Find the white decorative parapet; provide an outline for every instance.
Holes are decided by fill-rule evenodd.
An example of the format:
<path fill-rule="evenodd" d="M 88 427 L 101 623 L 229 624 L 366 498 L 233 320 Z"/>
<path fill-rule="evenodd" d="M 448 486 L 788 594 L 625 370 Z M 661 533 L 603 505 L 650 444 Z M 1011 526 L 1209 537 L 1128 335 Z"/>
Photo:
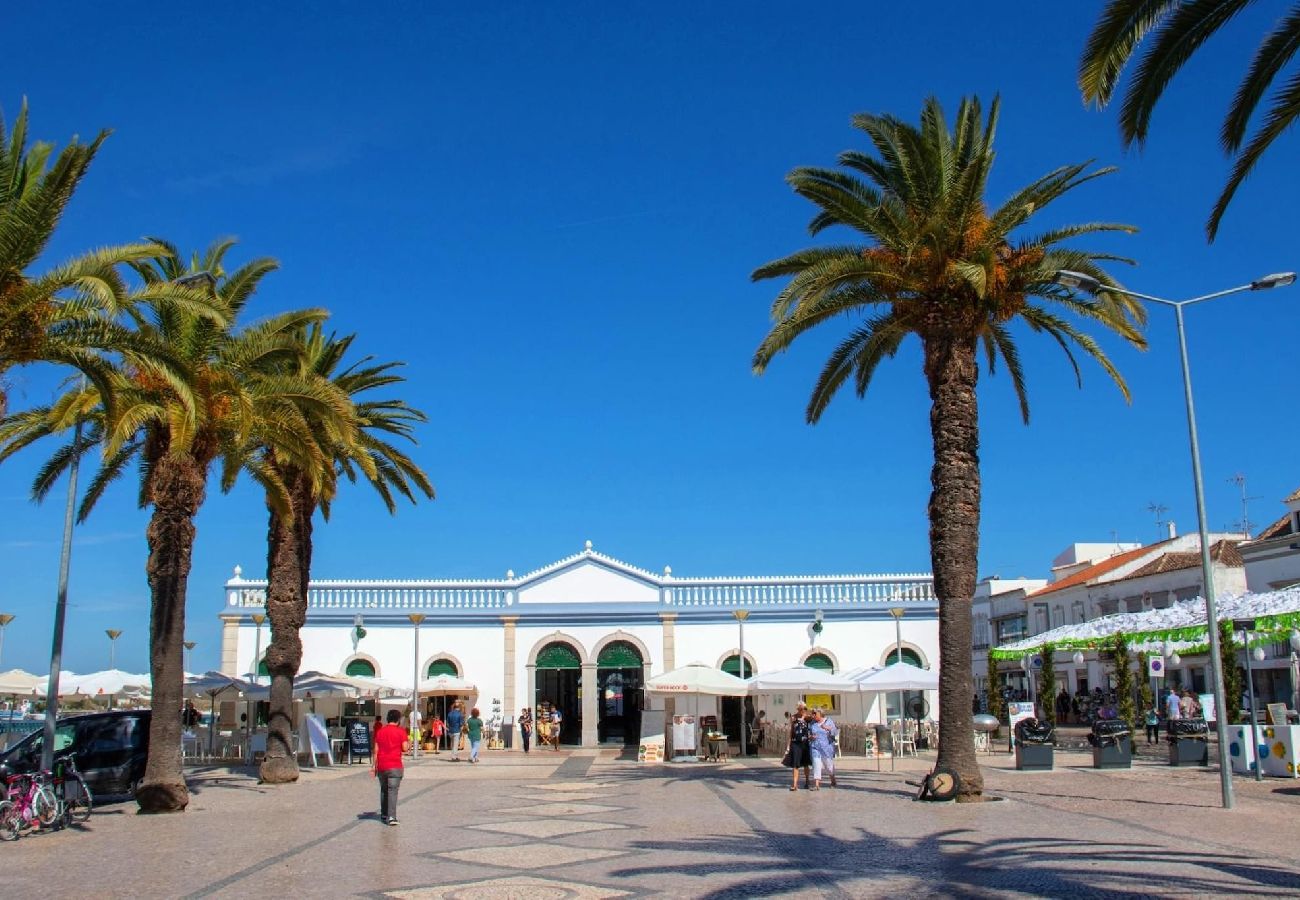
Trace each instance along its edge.
<path fill-rule="evenodd" d="M 451 587 L 434 587 L 417 583 L 401 584 L 378 582 L 321 582 L 312 584 L 308 592 L 308 609 L 330 610 L 335 609 L 473 609 L 502 608 L 512 605 L 511 591 L 502 588 L 465 586 Z M 263 607 L 266 601 L 266 581 L 247 581 L 238 588 L 227 582 L 227 605 L 233 607 Z"/>
<path fill-rule="evenodd" d="M 793 605 L 881 604 L 935 601 L 931 576 L 925 575 L 868 576 L 861 576 L 759 579 L 755 578 L 691 580 L 674 580 L 667 590 L 667 603 L 682 607 L 774 606 Z"/>

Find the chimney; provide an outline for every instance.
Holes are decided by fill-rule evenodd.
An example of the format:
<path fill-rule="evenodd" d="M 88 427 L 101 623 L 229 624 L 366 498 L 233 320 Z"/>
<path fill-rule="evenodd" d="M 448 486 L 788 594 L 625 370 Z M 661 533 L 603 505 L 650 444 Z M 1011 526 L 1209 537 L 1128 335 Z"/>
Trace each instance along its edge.
<path fill-rule="evenodd" d="M 1174 521 L 1171 520 L 1166 523 L 1168 531 L 1168 538 L 1173 539 L 1177 537 L 1176 525 Z"/>

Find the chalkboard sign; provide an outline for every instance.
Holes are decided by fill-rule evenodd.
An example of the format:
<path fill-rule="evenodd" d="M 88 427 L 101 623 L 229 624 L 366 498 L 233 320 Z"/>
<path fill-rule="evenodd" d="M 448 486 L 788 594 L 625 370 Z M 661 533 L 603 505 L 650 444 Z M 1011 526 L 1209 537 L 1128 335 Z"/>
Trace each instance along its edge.
<path fill-rule="evenodd" d="M 348 726 L 347 732 L 349 745 L 350 762 L 359 757 L 371 757 L 372 752 L 371 745 L 371 736 L 368 724 L 362 720 L 353 720 Z"/>

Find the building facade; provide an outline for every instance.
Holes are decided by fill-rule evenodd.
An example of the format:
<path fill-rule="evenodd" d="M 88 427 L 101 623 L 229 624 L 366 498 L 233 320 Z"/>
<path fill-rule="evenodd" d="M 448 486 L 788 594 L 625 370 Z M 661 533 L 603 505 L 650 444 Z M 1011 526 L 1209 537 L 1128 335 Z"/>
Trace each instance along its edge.
<path fill-rule="evenodd" d="M 740 646 L 742 626 L 747 674 L 805 664 L 841 671 L 885 664 L 901 639 L 903 658 L 928 667 L 938 665 L 937 603 L 929 574 L 676 578 L 668 566 L 659 575 L 594 551 L 589 541 L 582 552 L 522 576 L 493 580 L 367 581 L 313 581 L 309 589 L 301 671 L 370 675 L 407 689 L 419 677 L 452 673 L 478 686 L 478 704 L 485 710 L 498 699 L 508 720 L 522 707 L 556 706 L 564 713 L 563 741 L 592 747 L 604 742 L 638 742 L 641 709 L 663 709 L 662 701 L 645 697 L 641 689 L 647 678 L 697 660 L 741 675 Z M 253 618 L 264 610 L 266 581 L 244 579 L 238 567 L 224 590 L 222 670 L 230 674 L 253 672 L 271 637 Z M 716 710 L 724 719 L 742 716 L 739 701 Z M 891 610 L 903 610 L 898 631 Z"/>

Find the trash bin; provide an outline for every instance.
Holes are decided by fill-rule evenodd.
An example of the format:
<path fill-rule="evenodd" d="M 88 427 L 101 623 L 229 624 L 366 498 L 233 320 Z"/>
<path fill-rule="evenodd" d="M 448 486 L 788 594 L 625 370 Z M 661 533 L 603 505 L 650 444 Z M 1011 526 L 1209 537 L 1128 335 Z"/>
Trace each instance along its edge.
<path fill-rule="evenodd" d="M 512 717 L 503 721 L 501 729 L 501 736 L 503 749 L 508 750 L 512 749 L 513 745 L 513 736 L 516 732 L 515 721 Z"/>
<path fill-rule="evenodd" d="M 1093 750 L 1093 766 L 1097 769 L 1122 768 L 1131 768 L 1132 757 L 1131 734 L 1128 724 L 1121 719 L 1096 720 L 1087 738 Z"/>
<path fill-rule="evenodd" d="M 1016 769 L 1022 771 L 1051 771 L 1054 765 L 1054 728 L 1050 723 L 1032 718 L 1019 721 L 1015 727 L 1015 745 Z"/>
<path fill-rule="evenodd" d="M 1167 721 L 1167 739 L 1169 746 L 1169 766 L 1208 766 L 1208 725 L 1205 719 L 1178 719 Z"/>

